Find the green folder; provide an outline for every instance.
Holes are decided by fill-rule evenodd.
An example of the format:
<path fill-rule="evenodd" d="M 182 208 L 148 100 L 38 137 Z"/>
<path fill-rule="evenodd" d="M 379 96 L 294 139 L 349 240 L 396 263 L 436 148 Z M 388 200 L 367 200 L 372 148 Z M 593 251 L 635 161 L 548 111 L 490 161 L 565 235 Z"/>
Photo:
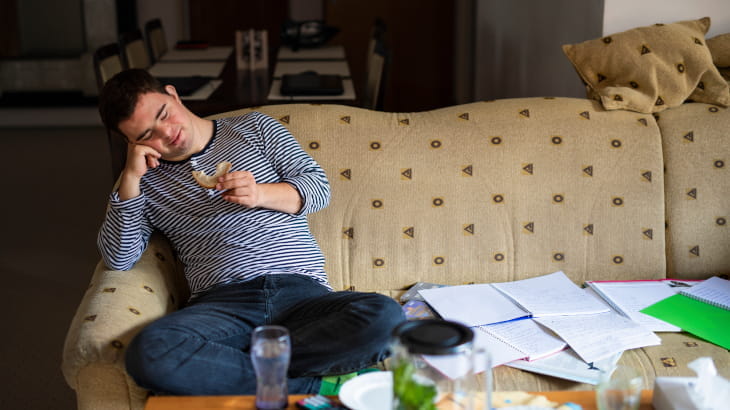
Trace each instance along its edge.
<path fill-rule="evenodd" d="M 676 294 L 660 301 L 640 311 L 679 327 L 686 331 L 711 342 L 724 348 L 730 349 L 730 310 L 728 310 L 705 303 L 680 294 Z"/>

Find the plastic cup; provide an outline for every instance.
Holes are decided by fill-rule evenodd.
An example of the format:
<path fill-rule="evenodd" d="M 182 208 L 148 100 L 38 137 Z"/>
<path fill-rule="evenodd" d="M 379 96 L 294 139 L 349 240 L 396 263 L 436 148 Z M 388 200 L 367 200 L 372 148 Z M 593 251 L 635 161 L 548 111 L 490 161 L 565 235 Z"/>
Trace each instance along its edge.
<path fill-rule="evenodd" d="M 256 409 L 282 409 L 287 407 L 288 401 L 287 373 L 289 365 L 291 352 L 290 337 L 287 329 L 281 326 L 266 325 L 255 328 L 252 335 L 251 356 L 256 375 Z"/>

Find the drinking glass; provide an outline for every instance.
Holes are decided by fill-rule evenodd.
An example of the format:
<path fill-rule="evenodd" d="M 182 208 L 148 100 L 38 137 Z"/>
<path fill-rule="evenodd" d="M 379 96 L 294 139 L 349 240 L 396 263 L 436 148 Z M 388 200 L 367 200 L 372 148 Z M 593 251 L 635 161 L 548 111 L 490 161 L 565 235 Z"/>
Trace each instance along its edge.
<path fill-rule="evenodd" d="M 289 365 L 291 352 L 290 337 L 287 329 L 281 326 L 268 325 L 255 328 L 252 335 L 251 356 L 256 375 L 256 409 L 282 409 L 288 406 L 288 396 L 287 373 Z"/>
<path fill-rule="evenodd" d="M 597 405 L 599 410 L 636 410 L 639 406 L 643 380 L 640 374 L 635 368 L 628 366 L 616 366 L 615 368 L 601 373 L 599 381 L 596 390 Z"/>

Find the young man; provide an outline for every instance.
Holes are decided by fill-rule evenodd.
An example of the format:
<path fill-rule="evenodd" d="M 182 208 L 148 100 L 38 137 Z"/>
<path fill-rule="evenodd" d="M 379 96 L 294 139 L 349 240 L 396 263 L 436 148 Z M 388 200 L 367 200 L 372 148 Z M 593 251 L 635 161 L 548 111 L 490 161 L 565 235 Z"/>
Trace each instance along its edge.
<path fill-rule="evenodd" d="M 307 225 L 306 215 L 324 208 L 329 203 L 329 186 L 325 173 L 278 121 L 259 113 L 211 121 L 196 116 L 183 106 L 173 86 L 162 86 L 144 70 L 125 70 L 109 80 L 101 92 L 99 110 L 105 126 L 123 135 L 128 141 L 128 154 L 118 190 L 111 194 L 109 207 L 97 241 L 104 260 L 111 269 L 129 270 L 142 254 L 154 229 L 168 236 L 183 265 L 192 296 L 185 307 L 148 325 L 131 341 L 126 354 L 127 371 L 140 386 L 159 393 L 188 395 L 255 394 L 256 380 L 249 352 L 251 333 L 258 325 L 275 324 L 288 328 L 293 343 L 288 385 L 290 393 L 318 393 L 323 375 L 351 373 L 385 359 L 391 330 L 404 319 L 399 305 L 390 298 L 377 294 L 333 291 L 327 281 L 323 256 Z M 191 171 L 200 170 L 210 175 L 222 160 L 233 163 L 231 172 L 220 178 L 215 189 L 204 189 L 195 182 Z"/>

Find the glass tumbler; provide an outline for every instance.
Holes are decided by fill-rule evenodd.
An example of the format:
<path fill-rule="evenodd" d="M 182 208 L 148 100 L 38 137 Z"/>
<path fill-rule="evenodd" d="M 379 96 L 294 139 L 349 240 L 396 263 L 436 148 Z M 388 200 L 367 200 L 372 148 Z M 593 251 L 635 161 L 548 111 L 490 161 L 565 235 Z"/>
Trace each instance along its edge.
<path fill-rule="evenodd" d="M 596 388 L 596 394 L 597 406 L 599 410 L 635 410 L 639 408 L 643 379 L 637 370 L 632 367 L 619 365 L 614 368 L 602 373 Z"/>
<path fill-rule="evenodd" d="M 288 406 L 288 395 L 287 374 L 291 353 L 290 337 L 287 329 L 281 326 L 268 325 L 255 328 L 253 332 L 250 352 L 256 375 L 256 409 L 282 409 Z"/>

